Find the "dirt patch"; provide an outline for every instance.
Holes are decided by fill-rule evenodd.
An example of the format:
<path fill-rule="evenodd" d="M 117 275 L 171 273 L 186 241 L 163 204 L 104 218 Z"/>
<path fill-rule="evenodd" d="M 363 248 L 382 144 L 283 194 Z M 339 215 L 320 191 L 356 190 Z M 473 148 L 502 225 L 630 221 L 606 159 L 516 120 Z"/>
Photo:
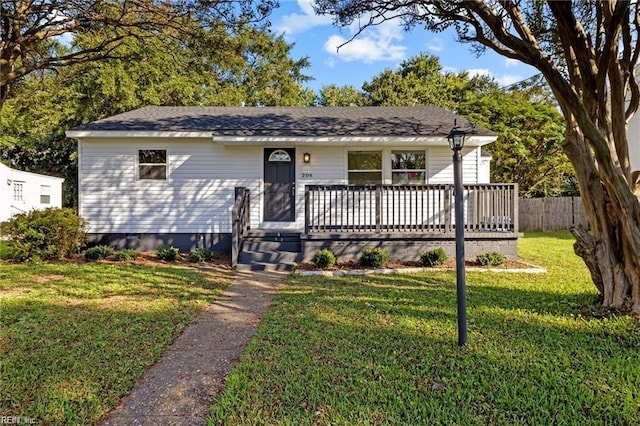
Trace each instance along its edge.
<path fill-rule="evenodd" d="M 35 279 L 36 282 L 40 284 L 44 284 L 52 281 L 56 281 L 64 279 L 65 277 L 64 275 L 56 274 L 49 274 L 51 275 L 46 275 L 40 276 Z"/>

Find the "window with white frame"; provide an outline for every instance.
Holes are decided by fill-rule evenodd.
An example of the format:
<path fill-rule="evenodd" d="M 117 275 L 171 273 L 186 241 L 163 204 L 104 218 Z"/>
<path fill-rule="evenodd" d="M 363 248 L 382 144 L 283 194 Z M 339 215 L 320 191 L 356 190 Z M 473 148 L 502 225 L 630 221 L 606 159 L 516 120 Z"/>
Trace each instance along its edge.
<path fill-rule="evenodd" d="M 426 158 L 425 151 L 392 151 L 391 158 L 392 184 L 424 184 L 426 175 Z"/>
<path fill-rule="evenodd" d="M 138 151 L 138 157 L 139 179 L 144 180 L 167 180 L 167 151 L 163 149 L 142 149 Z"/>
<path fill-rule="evenodd" d="M 348 151 L 348 180 L 349 184 L 378 184 L 382 183 L 382 151 Z"/>
<path fill-rule="evenodd" d="M 24 182 L 17 181 L 13 181 L 13 200 L 16 202 L 24 202 Z"/>
<path fill-rule="evenodd" d="M 49 185 L 41 185 L 40 188 L 41 188 L 40 195 L 40 203 L 43 204 L 50 204 L 51 202 L 51 186 Z"/>

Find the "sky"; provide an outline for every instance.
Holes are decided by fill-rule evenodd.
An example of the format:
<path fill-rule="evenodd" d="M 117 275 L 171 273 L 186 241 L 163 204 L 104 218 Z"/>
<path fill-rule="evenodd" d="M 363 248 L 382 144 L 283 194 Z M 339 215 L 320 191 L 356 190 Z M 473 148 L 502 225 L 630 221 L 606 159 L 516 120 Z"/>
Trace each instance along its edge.
<path fill-rule="evenodd" d="M 354 26 L 341 28 L 333 25 L 330 17 L 315 15 L 310 0 L 280 0 L 280 7 L 274 11 L 271 17 L 272 29 L 277 35 L 283 34 L 287 42 L 294 45 L 291 55 L 295 60 L 307 56 L 311 63 L 311 67 L 304 70 L 305 74 L 315 78 L 304 85 L 318 92 L 322 86 L 333 84 L 340 86 L 350 85 L 360 90 L 364 82 L 369 81 L 386 69 L 397 70 L 402 62 L 421 53 L 431 54 L 439 57 L 443 70 L 456 72 L 467 71 L 472 75 L 480 74 L 492 76 L 503 87 L 528 78 L 537 73 L 532 67 L 498 55 L 488 50 L 482 56 L 478 57 L 470 51 L 470 45 L 455 42 L 455 32 L 432 33 L 417 27 L 406 33 L 398 23 L 388 22 L 366 30 L 355 39 L 338 50 L 337 47 L 352 37 L 356 29 Z"/>

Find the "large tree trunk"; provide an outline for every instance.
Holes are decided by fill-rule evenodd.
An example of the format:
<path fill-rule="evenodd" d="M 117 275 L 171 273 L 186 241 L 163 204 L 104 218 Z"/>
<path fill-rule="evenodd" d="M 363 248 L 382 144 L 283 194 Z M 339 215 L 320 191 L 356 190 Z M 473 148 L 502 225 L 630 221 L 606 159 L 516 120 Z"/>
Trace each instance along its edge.
<path fill-rule="evenodd" d="M 574 246 L 575 253 L 582 258 L 590 271 L 593 282 L 601 295 L 603 306 L 620 309 L 630 309 L 634 313 L 640 316 L 640 201 L 622 185 L 616 186 L 616 179 L 603 179 L 602 168 L 597 167 L 589 151 L 589 146 L 578 133 L 568 134 L 564 148 L 576 171 L 583 202 L 591 229 L 591 233 L 582 227 L 576 227 L 572 231 L 577 240 Z"/>

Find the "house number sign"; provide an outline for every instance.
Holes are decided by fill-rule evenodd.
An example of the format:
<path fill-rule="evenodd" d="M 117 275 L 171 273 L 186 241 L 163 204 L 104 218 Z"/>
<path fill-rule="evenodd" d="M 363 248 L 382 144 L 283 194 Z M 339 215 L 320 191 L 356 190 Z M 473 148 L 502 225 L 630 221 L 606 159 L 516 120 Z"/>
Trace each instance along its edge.
<path fill-rule="evenodd" d="M 312 173 L 301 173 L 301 178 L 312 178 Z"/>

